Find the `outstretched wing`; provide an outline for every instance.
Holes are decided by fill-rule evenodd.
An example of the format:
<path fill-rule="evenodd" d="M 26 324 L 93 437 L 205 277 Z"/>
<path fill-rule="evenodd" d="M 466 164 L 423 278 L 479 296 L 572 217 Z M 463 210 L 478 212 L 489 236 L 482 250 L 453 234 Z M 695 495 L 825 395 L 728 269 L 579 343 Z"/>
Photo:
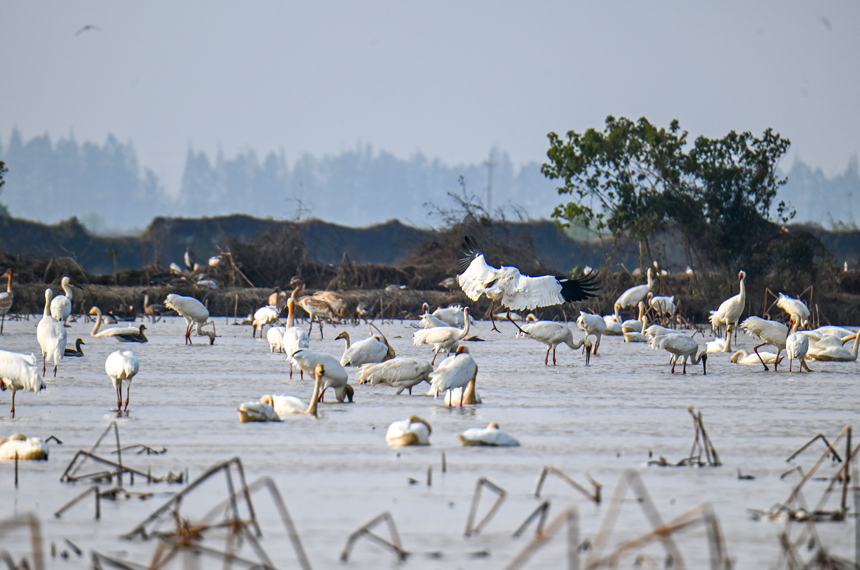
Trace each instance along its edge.
<path fill-rule="evenodd" d="M 551 275 L 539 277 L 531 277 L 520 274 L 517 278 L 511 279 L 503 288 L 502 304 L 506 307 L 513 310 L 524 310 L 560 304 L 564 302 L 562 294 L 562 286 L 558 279 Z"/>
<path fill-rule="evenodd" d="M 465 293 L 471 300 L 475 301 L 485 292 L 485 284 L 495 280 L 498 270 L 487 264 L 481 251 L 470 237 L 465 236 L 462 246 L 462 256 L 460 260 L 460 269 L 461 273 L 458 277 L 458 282 Z"/>
<path fill-rule="evenodd" d="M 574 302 L 584 300 L 596 296 L 598 285 L 596 281 L 597 277 L 597 273 L 592 273 L 577 279 L 569 278 L 559 278 L 558 280 L 562 285 L 561 294 L 565 302 Z"/>

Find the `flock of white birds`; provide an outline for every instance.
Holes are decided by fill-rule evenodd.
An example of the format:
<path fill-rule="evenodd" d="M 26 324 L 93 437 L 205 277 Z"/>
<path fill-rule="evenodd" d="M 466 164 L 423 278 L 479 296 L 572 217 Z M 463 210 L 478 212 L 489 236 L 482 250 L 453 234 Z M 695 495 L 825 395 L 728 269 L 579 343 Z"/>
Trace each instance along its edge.
<path fill-rule="evenodd" d="M 625 342 L 647 342 L 652 349 L 669 351 L 672 374 L 679 361 L 685 374 L 688 361 L 693 365 L 702 364 L 704 375 L 709 352 L 731 353 L 731 340 L 739 328 L 761 341 L 750 354 L 742 349 L 731 354 L 731 363 L 773 365 L 775 371 L 785 352 L 789 359 L 789 372 L 797 359 L 799 371 L 810 371 L 807 360 L 857 361 L 860 333 L 831 325 L 808 331 L 810 312 L 803 302 L 780 293 L 775 304 L 789 316 L 789 325 L 755 316 L 740 321 L 746 305 L 745 272 L 738 273 L 739 292 L 711 312 L 710 323 L 718 338 L 701 349 L 691 332 L 648 322 L 648 312 L 668 325 L 677 320 L 674 296 L 653 296 L 654 276 L 649 268 L 646 283 L 626 290 L 614 304 L 614 314 L 602 316 L 581 311 L 576 323 L 585 335 L 577 341 L 567 324 L 536 319 L 531 313 L 520 326 L 510 312 L 579 301 L 595 295 L 595 275 L 574 279 L 523 276 L 515 267 L 491 267 L 473 240 L 465 238 L 458 283 L 469 299 L 490 298 L 493 308 L 499 304 L 521 335 L 546 345 L 544 363 L 556 365 L 556 348 L 562 344 L 584 351 L 587 366 L 592 355 L 597 355 L 602 335 L 622 335 Z M 355 342 L 345 330 L 336 337 L 346 342 L 341 358 L 311 349 L 310 334 L 316 319 L 322 339 L 324 318 L 334 322 L 345 315 L 346 300 L 336 293 L 322 292 L 303 296 L 304 283 L 294 278 L 292 296 L 277 292 L 252 317 L 252 337 L 269 325 L 266 335 L 270 351 L 285 353 L 292 377 L 294 368 L 314 378 L 314 388 L 307 404 L 297 397 L 271 394 L 238 407 L 241 422 L 280 421 L 295 413 L 315 416 L 329 388 L 338 402 L 353 401 L 354 392 L 346 367 L 359 368 L 358 384 L 386 384 L 396 388 L 396 395 L 428 381 L 431 396 L 443 395 L 446 406 L 482 403 L 476 388 L 478 365 L 465 343 L 474 322 L 469 307 L 440 307 L 431 314 L 427 303 L 412 340 L 415 346 L 432 346 L 433 360 L 399 356 L 382 331 Z M 71 314 L 72 282 L 65 276 L 62 281 L 63 295 L 55 295 L 47 288 L 43 314 L 36 331 L 42 355 L 42 375 L 38 371 L 37 356 L 0 350 L 0 388 L 12 390 L 12 415 L 17 390 L 36 391 L 42 390 L 49 360 L 55 377 L 62 358 L 83 355 L 79 338 L 75 349 L 67 348 L 66 322 Z M 185 343 L 192 343 L 192 331 L 214 343 L 217 334 L 207 308 L 195 298 L 169 294 L 163 305 L 186 319 Z M 122 389 L 126 385 L 125 412 L 129 408 L 131 382 L 141 369 L 139 359 L 132 350 L 118 350 L 106 357 L 105 370 L 117 395 L 117 411 L 123 410 Z M 391 446 L 428 445 L 433 428 L 426 420 L 414 415 L 390 425 L 385 440 Z M 41 440 L 16 434 L 0 442 L 0 458 L 47 458 L 47 447 Z M 486 428 L 472 428 L 459 435 L 462 445 L 516 446 L 518 441 L 493 423 Z M 97 318 L 91 337 L 113 337 L 122 342 L 146 342 L 145 326 L 118 326 L 102 330 L 103 315 L 96 306 L 89 312 Z M 310 317 L 309 331 L 296 325 L 296 306 L 303 307 Z M 7 292 L 0 299 L 0 309 L 12 305 L 12 272 L 7 272 Z M 638 309 L 637 319 L 621 320 L 622 309 Z M 281 326 L 279 316 L 287 310 L 287 325 Z M 758 350 L 767 344 L 776 348 L 775 353 Z M 447 356 L 436 366 L 440 352 Z M 844 345 L 854 339 L 851 349 Z"/>

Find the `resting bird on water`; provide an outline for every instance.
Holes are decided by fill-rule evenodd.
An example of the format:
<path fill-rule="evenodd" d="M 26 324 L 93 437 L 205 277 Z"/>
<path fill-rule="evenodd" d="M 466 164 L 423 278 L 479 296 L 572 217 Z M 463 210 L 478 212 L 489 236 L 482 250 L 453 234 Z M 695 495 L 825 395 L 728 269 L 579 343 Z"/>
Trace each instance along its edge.
<path fill-rule="evenodd" d="M 483 253 L 472 238 L 465 236 L 463 241 L 458 282 L 467 296 L 475 302 L 484 294 L 491 300 L 490 314 L 493 326 L 492 330 L 499 332 L 492 316 L 496 302 L 508 310 L 508 318 L 521 332 L 522 330 L 510 317 L 510 310 L 530 310 L 536 308 L 583 300 L 594 296 L 596 291 L 595 275 L 591 275 L 577 279 L 560 278 L 551 275 L 536 277 L 522 275 L 516 267 L 495 268 L 486 263 Z"/>

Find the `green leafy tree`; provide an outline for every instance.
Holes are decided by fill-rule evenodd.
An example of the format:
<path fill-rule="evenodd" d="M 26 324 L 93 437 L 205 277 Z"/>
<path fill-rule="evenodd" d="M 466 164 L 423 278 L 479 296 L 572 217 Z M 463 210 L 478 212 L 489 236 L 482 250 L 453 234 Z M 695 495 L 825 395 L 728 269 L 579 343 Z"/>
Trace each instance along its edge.
<path fill-rule="evenodd" d="M 790 142 L 768 128 L 759 139 L 748 132 L 731 132 L 721 139 L 710 139 L 700 136 L 690 145 L 677 120 L 672 121 L 668 129 L 656 127 L 643 117 L 637 121 L 609 116 L 602 132 L 590 128 L 583 134 L 569 131 L 565 139 L 549 132 L 548 162 L 541 167 L 545 176 L 563 181 L 558 194 L 572 194 L 575 200 L 556 207 L 552 216 L 565 225 L 576 223 L 595 230 L 608 230 L 617 237 L 630 236 L 644 243 L 647 251 L 656 233 L 671 228 L 680 228 L 688 242 L 702 256 L 715 264 L 729 266 L 735 263 L 749 251 L 750 246 L 777 230 L 772 217 L 777 190 L 786 182 L 776 176 L 776 166 L 789 147 Z M 778 221 L 787 221 L 795 215 L 784 202 L 778 202 L 775 214 Z"/>

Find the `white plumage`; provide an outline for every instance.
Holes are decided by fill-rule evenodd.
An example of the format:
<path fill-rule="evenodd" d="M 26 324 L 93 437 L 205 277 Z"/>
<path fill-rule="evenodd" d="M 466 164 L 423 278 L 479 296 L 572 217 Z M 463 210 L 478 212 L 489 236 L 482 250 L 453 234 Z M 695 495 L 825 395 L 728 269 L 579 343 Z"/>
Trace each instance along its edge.
<path fill-rule="evenodd" d="M 278 318 L 279 312 L 276 306 L 268 305 L 260 308 L 255 312 L 252 323 L 252 338 L 256 337 L 256 330 L 259 328 L 262 337 L 264 325 L 279 322 Z"/>
<path fill-rule="evenodd" d="M 73 296 L 73 290 L 69 287 L 70 281 L 70 277 L 64 276 L 61 281 L 61 286 L 65 295 L 57 295 L 52 299 L 50 307 L 50 313 L 57 321 L 62 321 L 65 326 L 67 320 L 71 313 L 72 307 L 71 300 Z"/>
<path fill-rule="evenodd" d="M 460 347 L 454 357 L 446 359 L 430 375 L 430 380 L 434 393 L 446 392 L 455 388 L 464 388 L 468 385 L 471 389 L 465 393 L 459 404 L 474 403 L 473 398 L 468 392 L 474 392 L 478 367 L 474 360 L 468 353 L 465 347 Z"/>
<path fill-rule="evenodd" d="M 46 289 L 45 294 L 46 301 L 43 313 L 43 317 L 37 325 L 37 339 L 40 345 L 43 358 L 43 375 L 45 374 L 47 360 L 50 359 L 54 365 L 53 369 L 54 377 L 56 377 L 58 365 L 64 356 L 67 342 L 67 333 L 62 322 L 54 318 L 49 312 L 49 308 L 52 298 L 53 293 L 51 289 Z"/>
<path fill-rule="evenodd" d="M 653 287 L 653 273 L 651 268 L 647 269 L 647 283 L 629 288 L 617 299 L 614 305 L 615 314 L 618 315 L 621 309 L 638 305 L 639 302 L 644 300 Z"/>
<path fill-rule="evenodd" d="M 619 336 L 623 335 L 622 327 L 622 323 L 618 319 L 617 315 L 611 314 L 613 315 L 605 315 L 602 317 L 606 326 L 606 327 L 602 334 L 609 336 Z"/>
<path fill-rule="evenodd" d="M 342 331 L 334 340 L 344 339 L 346 344 L 345 349 L 340 361 L 342 366 L 359 366 L 369 363 L 379 363 L 393 358 L 395 355 L 393 348 L 381 338 L 377 334 L 352 344 L 348 331 Z"/>
<path fill-rule="evenodd" d="M 413 386 L 424 381 L 430 381 L 430 375 L 433 371 L 433 364 L 419 358 L 406 357 L 408 358 L 395 358 L 379 363 L 361 365 L 358 384 L 369 382 L 374 386 L 380 383 L 384 383 L 397 388 L 396 395 L 400 394 L 403 390 L 408 389 L 411 395 Z"/>
<path fill-rule="evenodd" d="M 408 419 L 393 422 L 389 427 L 386 434 L 386 443 L 391 446 L 429 445 L 429 437 L 432 432 L 432 428 L 428 422 L 416 415 L 411 415 Z"/>
<path fill-rule="evenodd" d="M 267 340 L 270 347 L 270 352 L 283 352 L 283 338 L 287 328 L 283 326 L 272 326 L 266 333 Z"/>
<path fill-rule="evenodd" d="M 569 327 L 560 323 L 549 321 L 539 321 L 527 323 L 522 326 L 523 330 L 528 333 L 528 337 L 541 343 L 547 346 L 545 358 L 545 365 L 548 365 L 548 359 L 551 349 L 553 357 L 553 365 L 556 365 L 556 350 L 558 345 L 563 343 L 567 345 L 573 350 L 579 349 L 585 342 L 585 337 L 574 343 L 573 334 Z"/>
<path fill-rule="evenodd" d="M 96 315 L 96 321 L 92 330 L 89 336 L 96 337 L 107 337 L 137 333 L 140 330 L 136 327 L 130 325 L 126 326 L 113 327 L 103 330 L 99 330 L 104 321 L 104 317 L 99 307 L 94 307 L 90 308 L 89 315 Z"/>
<path fill-rule="evenodd" d="M 0 334 L 2 334 L 6 314 L 8 313 L 14 300 L 13 285 L 13 277 L 14 273 L 12 269 L 8 268 L 4 275 L 7 277 L 7 288 L 5 292 L 0 292 Z"/>
<path fill-rule="evenodd" d="M 429 305 L 425 302 L 422 306 L 423 314 L 421 315 L 421 319 L 418 326 L 421 328 L 430 328 L 442 326 L 449 326 L 449 324 L 436 316 L 429 313 Z"/>
<path fill-rule="evenodd" d="M 576 322 L 577 326 L 588 335 L 595 335 L 595 342 L 591 353 L 596 355 L 600 343 L 600 340 L 606 329 L 606 323 L 603 317 L 580 311 L 580 316 Z"/>
<path fill-rule="evenodd" d="M 778 322 L 767 320 L 752 315 L 741 323 L 741 327 L 749 334 L 758 338 L 764 342 L 754 347 L 754 352 L 758 353 L 758 348 L 768 344 L 773 345 L 777 350 L 777 357 L 786 347 L 786 342 L 788 335 L 796 330 L 797 322 L 791 321 L 792 329 Z M 779 359 L 774 362 L 774 371 L 777 370 Z M 763 366 L 767 370 L 767 365 L 762 361 Z"/>
<path fill-rule="evenodd" d="M 292 396 L 274 395 L 265 395 L 257 402 L 250 402 L 240 405 L 238 409 L 240 422 L 282 421 L 285 416 L 302 413 L 317 416 L 318 401 L 325 371 L 324 365 L 318 365 L 315 369 L 315 383 L 310 402 L 307 406 L 298 398 Z"/>
<path fill-rule="evenodd" d="M 674 299 L 674 296 L 652 296 L 649 302 L 650 307 L 653 309 L 658 316 L 663 317 L 670 318 L 674 316 L 677 309 Z"/>
<path fill-rule="evenodd" d="M 334 389 L 337 401 L 342 402 L 346 399 L 353 400 L 353 389 L 348 383 L 348 373 L 336 358 L 326 353 L 316 352 L 306 349 L 299 349 L 291 355 L 302 370 L 310 375 L 314 375 L 316 367 L 321 364 L 324 366 L 325 372 L 324 380 L 319 397 L 320 401 L 324 401 L 324 393 L 330 387 Z"/>
<path fill-rule="evenodd" d="M 196 323 L 196 331 L 198 335 L 205 335 L 209 337 L 211 346 L 214 342 L 215 337 L 214 322 L 209 320 L 209 311 L 200 301 L 192 297 L 183 296 L 175 294 L 169 294 L 164 303 L 166 307 L 172 309 L 187 320 L 187 327 L 185 337 L 186 344 L 192 344 L 190 336 L 193 328 Z M 209 323 L 213 325 L 213 331 L 205 331 L 201 328 Z"/>
<path fill-rule="evenodd" d="M 774 364 L 777 360 L 777 355 L 771 352 L 764 351 L 760 351 L 755 354 L 749 354 L 747 350 L 741 349 L 732 354 L 729 362 L 747 365 L 754 365 L 759 364 L 762 362 L 766 364 Z"/>
<path fill-rule="evenodd" d="M 776 303 L 778 307 L 785 311 L 793 320 L 798 322 L 800 328 L 805 328 L 808 324 L 810 313 L 809 309 L 803 301 L 793 298 L 782 293 L 780 293 Z"/>
<path fill-rule="evenodd" d="M 105 362 L 105 371 L 110 378 L 117 395 L 117 406 L 118 410 L 122 410 L 122 382 L 126 381 L 126 394 L 125 409 L 127 412 L 129 403 L 131 382 L 139 370 L 139 360 L 135 353 L 129 350 L 115 351 L 108 356 Z"/>
<path fill-rule="evenodd" d="M 674 334 L 655 337 L 651 342 L 651 347 L 656 350 L 661 349 L 670 352 L 673 356 L 671 372 L 674 374 L 676 363 L 680 357 L 683 361 L 683 369 L 682 373 L 686 374 L 686 365 L 688 358 L 693 365 L 698 364 L 701 360 L 703 367 L 703 375 L 706 375 L 706 370 L 707 352 L 703 351 L 697 355 L 698 345 L 696 341 L 685 335 L 680 335 Z"/>
<path fill-rule="evenodd" d="M 459 305 L 444 307 L 439 307 L 430 315 L 444 324 L 436 326 L 449 326 L 458 328 L 462 328 L 465 322 L 463 310 L 463 307 Z M 470 314 L 469 318 L 470 324 L 474 325 L 474 319 Z"/>
<path fill-rule="evenodd" d="M 292 356 L 297 350 L 310 347 L 309 336 L 301 327 L 295 326 L 295 300 L 292 298 L 288 298 L 286 304 L 288 311 L 288 316 L 286 328 L 283 334 L 282 345 L 284 351 L 287 355 L 287 360 L 290 364 L 290 378 L 292 378 L 293 372 L 293 366 L 299 366 Z M 300 374 L 303 379 L 303 372 L 300 368 Z"/>
<path fill-rule="evenodd" d="M 47 460 L 49 455 L 49 450 L 45 441 L 38 437 L 28 438 L 21 434 L 15 434 L 0 441 L 0 460 L 12 460 L 16 459 L 23 460 Z"/>
<path fill-rule="evenodd" d="M 797 332 L 794 332 L 787 337 L 786 344 L 786 351 L 788 355 L 790 365 L 789 372 L 792 372 L 792 363 L 794 359 L 799 360 L 799 371 L 803 371 L 804 367 L 807 371 L 811 371 L 805 361 L 806 355 L 809 349 L 809 339 L 807 336 Z"/>
<path fill-rule="evenodd" d="M 466 430 L 458 436 L 463 446 L 520 446 L 519 442 L 507 432 L 501 430 L 496 422 L 491 422 L 487 428 L 470 428 Z"/>
<path fill-rule="evenodd" d="M 435 358 L 440 351 L 448 351 L 453 344 L 466 337 L 469 331 L 470 325 L 469 319 L 464 317 L 464 322 L 463 329 L 459 329 L 454 327 L 435 327 L 416 331 L 413 335 L 413 345 L 418 346 L 422 344 L 430 344 L 434 346 L 434 355 L 431 364 L 435 364 Z M 468 317 L 469 308 L 464 306 L 463 313 Z"/>
<path fill-rule="evenodd" d="M 854 341 L 853 345 L 850 350 L 842 346 L 833 346 L 824 348 L 808 356 L 820 361 L 829 361 L 852 362 L 857 360 L 858 356 L 858 348 L 860 348 L 860 333 L 852 333 L 854 334 L 841 340 L 850 339 L 853 335 Z"/>
<path fill-rule="evenodd" d="M 726 327 L 726 352 L 731 351 L 730 328 L 736 328 L 745 308 L 745 271 L 740 271 L 738 275 L 740 291 L 738 295 L 736 295 L 724 301 L 719 307 L 717 311 L 710 311 L 710 322 L 713 328 L 718 329 L 724 324 Z"/>
<path fill-rule="evenodd" d="M 35 392 L 45 389 L 45 385 L 38 373 L 35 354 L 26 355 L 18 353 L 0 350 L 0 389 L 12 389 L 12 405 L 11 414 L 15 414 L 15 395 L 18 390 L 27 390 Z"/>

